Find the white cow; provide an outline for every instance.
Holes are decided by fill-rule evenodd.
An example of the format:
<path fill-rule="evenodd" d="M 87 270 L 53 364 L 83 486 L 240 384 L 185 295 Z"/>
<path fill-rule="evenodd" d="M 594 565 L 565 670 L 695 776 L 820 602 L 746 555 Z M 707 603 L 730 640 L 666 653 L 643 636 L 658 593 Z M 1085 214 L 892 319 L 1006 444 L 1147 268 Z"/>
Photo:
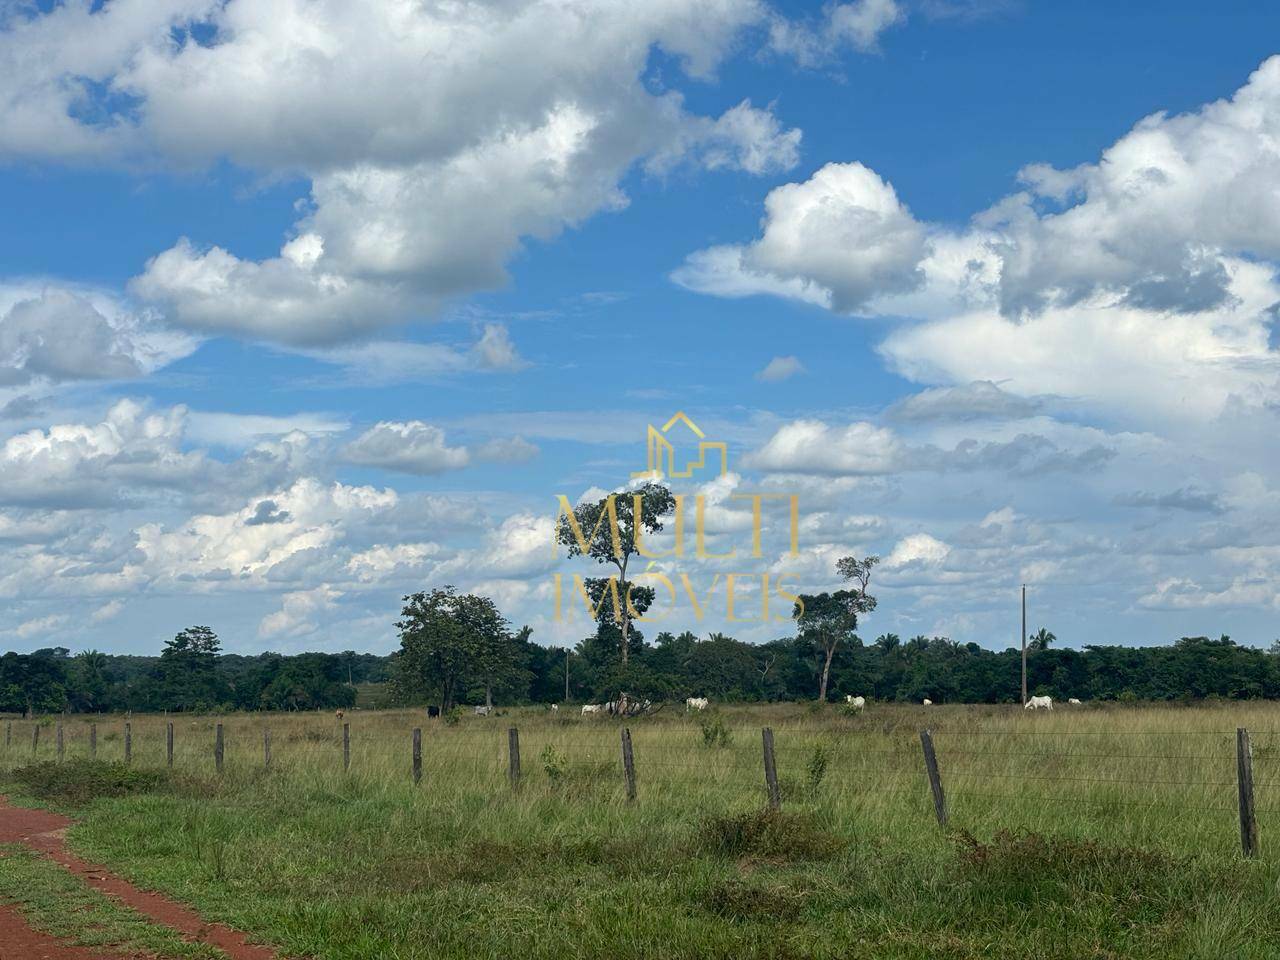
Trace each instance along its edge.
<path fill-rule="evenodd" d="M 922 700 L 922 705 L 927 706 L 933 706 L 933 701 L 927 698 Z"/>
<path fill-rule="evenodd" d="M 479 705 L 474 707 L 474 714 L 477 716 L 486 716 L 490 715 L 492 708 L 488 706 Z"/>
<path fill-rule="evenodd" d="M 551 704 L 550 709 L 553 713 L 558 711 L 558 704 Z"/>
<path fill-rule="evenodd" d="M 709 704 L 709 699 L 705 697 L 691 697 L 686 699 L 686 711 L 695 710 L 705 710 Z"/>
<path fill-rule="evenodd" d="M 1024 709 L 1037 710 L 1042 709 L 1053 710 L 1053 702 L 1051 697 L 1047 696 L 1031 696 L 1024 706 Z"/>
<path fill-rule="evenodd" d="M 860 711 L 865 707 L 866 702 L 865 697 L 861 696 L 846 695 L 846 704 L 852 706 L 855 710 Z"/>
<path fill-rule="evenodd" d="M 1070 706 L 1071 705 L 1081 705 L 1082 701 L 1076 698 L 1070 698 L 1068 702 Z"/>
<path fill-rule="evenodd" d="M 586 716 L 601 713 L 603 708 L 601 704 L 584 704 L 581 711 L 582 716 Z"/>

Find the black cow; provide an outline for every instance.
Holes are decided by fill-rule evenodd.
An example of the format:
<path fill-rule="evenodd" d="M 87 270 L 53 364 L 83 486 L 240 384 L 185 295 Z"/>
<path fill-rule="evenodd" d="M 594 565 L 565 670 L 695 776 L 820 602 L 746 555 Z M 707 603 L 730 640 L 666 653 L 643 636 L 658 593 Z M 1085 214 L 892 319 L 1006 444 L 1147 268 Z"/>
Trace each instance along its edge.
<path fill-rule="evenodd" d="M 440 716 L 440 707 L 433 705 L 429 705 L 427 708 L 427 712 L 428 718 L 436 718 Z"/>

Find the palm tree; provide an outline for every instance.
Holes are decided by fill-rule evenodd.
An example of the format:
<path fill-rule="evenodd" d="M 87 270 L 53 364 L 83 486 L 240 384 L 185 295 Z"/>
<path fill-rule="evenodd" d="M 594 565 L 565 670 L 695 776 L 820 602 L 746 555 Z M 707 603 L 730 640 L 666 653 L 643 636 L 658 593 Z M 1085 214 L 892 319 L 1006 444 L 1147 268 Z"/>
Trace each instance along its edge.
<path fill-rule="evenodd" d="M 897 650 L 901 644 L 901 639 L 896 633 L 885 633 L 875 639 L 874 643 L 882 652 L 887 653 Z"/>
<path fill-rule="evenodd" d="M 1056 641 L 1056 636 L 1045 628 L 1041 627 L 1038 632 L 1031 636 L 1029 642 L 1029 649 L 1037 651 L 1046 650 L 1052 643 Z"/>

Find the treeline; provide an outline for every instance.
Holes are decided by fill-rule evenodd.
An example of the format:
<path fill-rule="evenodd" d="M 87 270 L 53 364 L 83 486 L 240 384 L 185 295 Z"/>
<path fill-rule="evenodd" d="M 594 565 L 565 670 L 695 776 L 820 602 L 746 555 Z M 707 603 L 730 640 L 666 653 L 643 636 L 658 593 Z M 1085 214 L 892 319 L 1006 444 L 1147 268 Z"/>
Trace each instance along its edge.
<path fill-rule="evenodd" d="M 28 655 L 8 653 L 0 657 L 0 712 L 25 713 L 78 712 L 260 710 L 301 710 L 352 706 L 356 699 L 355 685 L 388 681 L 390 658 L 352 652 L 334 654 L 310 653 L 288 656 L 272 653 L 250 656 L 220 654 L 216 636 L 206 628 L 194 627 L 180 634 L 156 657 L 110 655 L 91 650 L 72 656 L 66 647 L 47 648 Z"/>
<path fill-rule="evenodd" d="M 702 695 L 721 701 L 766 701 L 816 699 L 827 651 L 803 635 L 754 646 L 717 633 L 701 640 L 690 634 L 662 633 L 653 645 L 633 642 L 628 666 L 624 670 L 597 637 L 580 644 L 571 660 L 571 685 L 578 699 L 599 700 L 622 689 L 657 700 Z M 1028 657 L 1028 693 L 1060 699 L 1169 701 L 1215 697 L 1227 699 L 1280 698 L 1280 645 L 1268 651 L 1240 645 L 1225 637 L 1185 637 L 1168 647 L 1091 646 L 1081 649 L 1033 648 Z M 1021 651 L 1014 649 L 994 651 L 944 638 L 918 636 L 905 641 L 890 632 L 868 643 L 855 636 L 837 648 L 831 662 L 827 699 L 835 701 L 857 694 L 884 701 L 952 703 L 1017 703 L 1020 699 Z M 540 649 L 534 662 L 533 699 L 545 702 L 563 698 L 564 654 Z"/>
<path fill-rule="evenodd" d="M 440 702 L 437 691 L 394 682 L 403 676 L 402 653 L 383 656 L 357 653 L 241 656 L 219 653 L 213 632 L 191 627 L 168 644 L 160 657 L 116 656 L 89 651 L 72 656 L 65 647 L 0 657 L 0 713 L 334 709 L 353 706 L 360 684 L 386 684 L 388 695 L 405 703 Z M 709 696 L 715 701 L 815 700 L 825 659 L 823 647 L 798 636 L 755 646 L 718 633 L 703 640 L 690 633 L 661 633 L 650 644 L 633 629 L 625 667 L 607 630 L 584 640 L 568 653 L 569 700 L 599 702 L 624 691 L 651 699 L 680 701 L 688 695 Z M 1169 701 L 1213 697 L 1228 699 L 1280 698 L 1280 647 L 1265 652 L 1224 638 L 1188 637 L 1166 647 L 1089 646 L 1083 649 L 1034 649 L 1029 658 L 1029 691 L 1061 699 Z M 888 633 L 867 644 L 857 637 L 838 648 L 831 662 L 828 699 L 841 701 L 847 693 L 890 701 L 1013 703 L 1019 700 L 1020 652 L 1014 649 L 996 652 L 942 638 L 915 637 L 907 640 Z M 566 651 L 536 644 L 527 630 L 510 635 L 509 660 L 489 678 L 461 672 L 454 700 L 481 704 L 489 693 L 497 703 L 549 703 L 565 701 Z"/>

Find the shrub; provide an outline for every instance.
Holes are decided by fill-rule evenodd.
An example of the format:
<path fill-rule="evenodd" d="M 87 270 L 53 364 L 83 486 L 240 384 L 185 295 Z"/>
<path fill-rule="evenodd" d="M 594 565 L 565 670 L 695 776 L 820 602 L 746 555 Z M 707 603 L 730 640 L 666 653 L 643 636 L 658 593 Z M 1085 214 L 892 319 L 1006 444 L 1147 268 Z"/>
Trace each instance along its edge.
<path fill-rule="evenodd" d="M 826 747 L 821 744 L 815 745 L 806 765 L 806 787 L 809 797 L 816 797 L 825 776 L 830 759 L 830 754 Z"/>
<path fill-rule="evenodd" d="M 24 787 L 29 794 L 39 799 L 75 805 L 81 805 L 100 797 L 114 797 L 163 791 L 170 787 L 169 779 L 164 771 L 134 768 L 118 762 L 107 762 L 90 759 L 76 759 L 61 763 L 44 761 L 13 769 L 8 776 Z"/>
<path fill-rule="evenodd" d="M 732 741 L 732 732 L 725 724 L 722 717 L 716 715 L 711 717 L 703 717 L 699 721 L 702 737 L 703 746 L 714 748 L 719 747 L 728 747 Z"/>
<path fill-rule="evenodd" d="M 550 780 L 554 783 L 559 783 L 564 777 L 567 765 L 567 758 L 556 750 L 554 746 L 548 745 L 542 750 L 541 757 L 544 770 Z"/>

